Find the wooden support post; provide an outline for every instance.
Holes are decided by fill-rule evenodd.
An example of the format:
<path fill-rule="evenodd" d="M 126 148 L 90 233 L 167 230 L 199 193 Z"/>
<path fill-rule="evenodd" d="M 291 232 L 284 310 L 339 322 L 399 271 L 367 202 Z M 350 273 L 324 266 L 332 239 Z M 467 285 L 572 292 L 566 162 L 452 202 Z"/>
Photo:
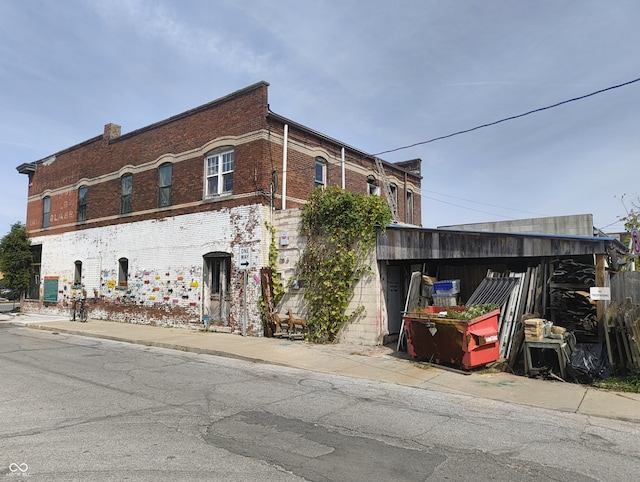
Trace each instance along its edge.
<path fill-rule="evenodd" d="M 596 254 L 596 264 L 595 281 L 596 287 L 605 287 L 605 254 Z M 598 339 L 601 343 L 605 338 L 605 333 L 606 327 L 604 323 L 604 311 L 605 313 L 604 301 L 598 300 L 596 303 L 596 309 L 598 329 Z"/>

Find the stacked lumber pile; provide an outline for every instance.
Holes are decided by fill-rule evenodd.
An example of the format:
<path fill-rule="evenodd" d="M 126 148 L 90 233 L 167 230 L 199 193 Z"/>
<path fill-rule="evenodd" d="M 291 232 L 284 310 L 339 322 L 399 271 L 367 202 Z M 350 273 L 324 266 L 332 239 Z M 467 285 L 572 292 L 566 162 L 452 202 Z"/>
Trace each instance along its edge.
<path fill-rule="evenodd" d="M 544 326 L 545 320 L 538 318 L 533 318 L 524 320 L 524 332 L 525 340 L 530 341 L 541 341 L 544 337 Z"/>
<path fill-rule="evenodd" d="M 551 299 L 551 308 L 554 321 L 557 325 L 565 327 L 571 331 L 582 332 L 586 334 L 597 334 L 597 320 L 595 303 L 590 298 L 590 293 L 582 290 L 570 290 L 554 287 L 550 289 Z"/>
<path fill-rule="evenodd" d="M 589 288 L 595 286 L 595 266 L 579 263 L 572 260 L 561 260 L 555 264 L 550 281 L 550 298 L 551 318 L 555 325 L 564 327 L 568 330 L 575 332 L 576 336 L 590 337 L 597 336 L 598 331 L 596 305 L 590 298 Z"/>
<path fill-rule="evenodd" d="M 640 374 L 640 305 L 632 303 L 629 297 L 623 304 L 612 302 L 606 312 L 605 321 L 606 328 L 605 333 L 609 358 L 616 371 L 624 371 L 636 374 Z"/>
<path fill-rule="evenodd" d="M 566 260 L 558 260 L 554 263 L 554 267 L 552 275 L 552 282 L 563 283 L 574 285 L 587 286 L 595 286 L 595 265 L 579 263 L 567 258 Z"/>

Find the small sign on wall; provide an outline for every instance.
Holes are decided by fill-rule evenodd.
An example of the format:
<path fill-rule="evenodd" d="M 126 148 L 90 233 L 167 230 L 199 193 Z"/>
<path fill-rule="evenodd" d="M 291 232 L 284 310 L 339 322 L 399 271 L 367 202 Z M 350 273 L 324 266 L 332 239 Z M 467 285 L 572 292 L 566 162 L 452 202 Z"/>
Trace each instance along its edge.
<path fill-rule="evenodd" d="M 632 244 L 631 249 L 632 250 L 634 254 L 640 254 L 640 237 L 639 233 L 637 229 L 633 229 L 631 233 Z"/>
<path fill-rule="evenodd" d="M 591 300 L 598 301 L 611 301 L 611 293 L 609 287 L 590 287 L 590 296 Z"/>
<path fill-rule="evenodd" d="M 251 270 L 251 247 L 240 247 L 239 265 L 239 269 L 242 271 Z"/>

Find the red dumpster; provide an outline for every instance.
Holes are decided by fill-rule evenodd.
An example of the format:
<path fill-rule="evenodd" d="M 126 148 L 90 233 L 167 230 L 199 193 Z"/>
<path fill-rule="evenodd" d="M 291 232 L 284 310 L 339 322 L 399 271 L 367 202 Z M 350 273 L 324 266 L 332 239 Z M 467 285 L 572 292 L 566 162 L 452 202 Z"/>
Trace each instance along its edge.
<path fill-rule="evenodd" d="M 407 313 L 403 317 L 407 338 L 407 351 L 412 358 L 430 361 L 440 364 L 452 364 L 465 369 L 469 369 L 485 365 L 499 358 L 498 318 L 500 313 L 499 309 L 470 320 L 461 320 L 437 317 L 437 312 L 449 310 L 455 307 L 428 307 L 425 313 Z M 465 307 L 457 307 L 461 312 Z"/>

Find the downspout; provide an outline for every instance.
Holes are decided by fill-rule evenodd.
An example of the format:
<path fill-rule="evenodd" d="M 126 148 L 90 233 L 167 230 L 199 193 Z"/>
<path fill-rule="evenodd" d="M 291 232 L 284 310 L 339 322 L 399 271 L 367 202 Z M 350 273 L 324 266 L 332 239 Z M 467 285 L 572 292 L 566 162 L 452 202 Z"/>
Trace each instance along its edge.
<path fill-rule="evenodd" d="M 342 147 L 341 152 L 341 174 L 342 178 L 341 186 L 344 191 L 345 187 L 345 149 L 346 148 Z"/>
<path fill-rule="evenodd" d="M 273 179 L 270 184 L 270 226 L 273 226 L 273 221 L 274 201 L 274 186 Z M 273 178 L 273 174 L 272 172 L 272 176 Z"/>
<path fill-rule="evenodd" d="M 287 177 L 287 161 L 288 139 L 288 124 L 285 124 L 284 127 L 283 152 L 283 163 L 282 186 L 282 210 L 286 210 L 286 199 Z"/>
<path fill-rule="evenodd" d="M 404 212 L 404 221 L 407 222 L 407 203 L 408 179 L 408 175 L 405 171 L 404 176 L 404 207 L 405 205 Z M 414 224 L 414 220 L 412 218 L 411 223 Z M 412 198 L 412 204 L 413 202 L 413 196 Z M 411 211 L 413 214 L 413 209 Z"/>

